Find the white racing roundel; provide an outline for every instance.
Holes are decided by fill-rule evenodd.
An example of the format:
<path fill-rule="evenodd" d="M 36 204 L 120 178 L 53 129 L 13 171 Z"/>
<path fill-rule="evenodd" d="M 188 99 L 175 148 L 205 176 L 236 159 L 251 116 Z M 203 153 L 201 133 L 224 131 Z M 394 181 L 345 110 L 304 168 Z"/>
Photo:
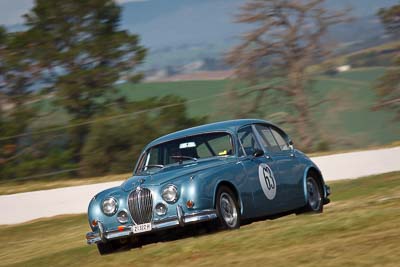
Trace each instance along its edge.
<path fill-rule="evenodd" d="M 277 187 L 275 178 L 271 169 L 267 164 L 263 163 L 262 162 L 259 166 L 258 171 L 259 178 L 262 189 L 267 198 L 270 200 L 274 199 L 276 195 L 276 187 Z"/>

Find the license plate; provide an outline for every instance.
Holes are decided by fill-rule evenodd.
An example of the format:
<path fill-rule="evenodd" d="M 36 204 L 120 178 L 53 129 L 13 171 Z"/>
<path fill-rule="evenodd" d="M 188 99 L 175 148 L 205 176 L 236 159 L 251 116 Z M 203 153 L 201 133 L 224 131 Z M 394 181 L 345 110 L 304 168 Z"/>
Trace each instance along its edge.
<path fill-rule="evenodd" d="M 144 223 L 146 224 L 134 225 L 132 226 L 132 230 L 134 234 L 139 233 L 150 231 L 152 230 L 152 226 L 151 223 Z"/>

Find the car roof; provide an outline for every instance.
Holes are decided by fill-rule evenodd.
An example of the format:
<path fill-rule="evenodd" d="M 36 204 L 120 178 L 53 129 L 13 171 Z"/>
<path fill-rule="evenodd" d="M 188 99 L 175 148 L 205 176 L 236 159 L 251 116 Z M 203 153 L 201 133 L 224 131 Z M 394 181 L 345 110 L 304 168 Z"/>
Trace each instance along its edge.
<path fill-rule="evenodd" d="M 225 131 L 233 133 L 237 131 L 237 129 L 245 125 L 253 124 L 258 123 L 262 123 L 273 124 L 268 121 L 257 119 L 240 119 L 236 120 L 223 121 L 209 124 L 203 125 L 186 129 L 168 134 L 158 138 L 153 141 L 147 145 L 146 149 L 153 146 L 169 141 L 194 135 L 203 133 L 212 132 Z"/>

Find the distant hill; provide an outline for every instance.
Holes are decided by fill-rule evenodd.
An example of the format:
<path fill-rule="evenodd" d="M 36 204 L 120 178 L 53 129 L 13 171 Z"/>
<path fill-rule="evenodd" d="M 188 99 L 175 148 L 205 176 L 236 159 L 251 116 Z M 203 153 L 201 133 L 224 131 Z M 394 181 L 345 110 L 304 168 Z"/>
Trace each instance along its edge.
<path fill-rule="evenodd" d="M 239 8 L 247 0 L 146 0 L 142 1 L 129 2 L 122 4 L 123 12 L 121 23 L 122 28 L 128 29 L 132 32 L 139 33 L 145 46 L 151 49 L 143 69 L 159 69 L 174 68 L 197 61 L 211 59 L 217 60 L 221 58 L 222 54 L 238 42 L 238 36 L 250 26 L 233 23 L 234 15 L 239 12 Z M 399 3 L 399 0 L 327 0 L 327 8 L 337 10 L 352 7 L 352 16 L 356 19 L 349 25 L 341 25 L 334 28 L 330 34 L 330 39 L 337 41 L 344 52 L 349 52 L 386 42 L 382 38 L 384 34 L 383 29 L 375 15 L 379 8 L 386 7 Z M 8 25 L 9 30 L 16 31 L 23 29 L 22 25 Z"/>
<path fill-rule="evenodd" d="M 147 60 L 146 68 L 163 68 L 170 66 L 182 65 L 205 58 L 218 58 L 225 51 L 238 42 L 238 36 L 246 30 L 246 26 L 233 23 L 234 15 L 238 13 L 240 6 L 247 1 L 244 0 L 147 0 L 149 1 L 131 2 L 123 4 L 123 17 L 122 21 L 123 27 L 140 34 L 145 45 L 150 48 L 151 52 Z M 378 9 L 396 4 L 399 0 L 327 0 L 327 8 L 339 10 L 351 7 L 354 20 L 350 25 L 341 25 L 334 28 L 331 32 L 331 38 L 343 44 L 346 49 L 350 45 L 355 45 L 353 48 L 349 48 L 347 52 L 367 47 L 369 42 L 373 45 L 380 44 L 379 40 L 384 34 L 383 29 L 375 15 Z"/>

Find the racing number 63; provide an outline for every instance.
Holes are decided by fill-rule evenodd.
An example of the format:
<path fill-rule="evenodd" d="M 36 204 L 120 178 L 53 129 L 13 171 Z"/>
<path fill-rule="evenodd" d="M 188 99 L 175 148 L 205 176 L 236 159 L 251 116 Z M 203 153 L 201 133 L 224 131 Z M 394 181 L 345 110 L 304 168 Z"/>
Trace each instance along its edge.
<path fill-rule="evenodd" d="M 271 169 L 267 164 L 263 163 L 259 165 L 258 175 L 259 173 L 259 180 L 263 191 L 266 197 L 270 200 L 274 199 L 276 195 L 276 181 L 273 173 Z"/>

